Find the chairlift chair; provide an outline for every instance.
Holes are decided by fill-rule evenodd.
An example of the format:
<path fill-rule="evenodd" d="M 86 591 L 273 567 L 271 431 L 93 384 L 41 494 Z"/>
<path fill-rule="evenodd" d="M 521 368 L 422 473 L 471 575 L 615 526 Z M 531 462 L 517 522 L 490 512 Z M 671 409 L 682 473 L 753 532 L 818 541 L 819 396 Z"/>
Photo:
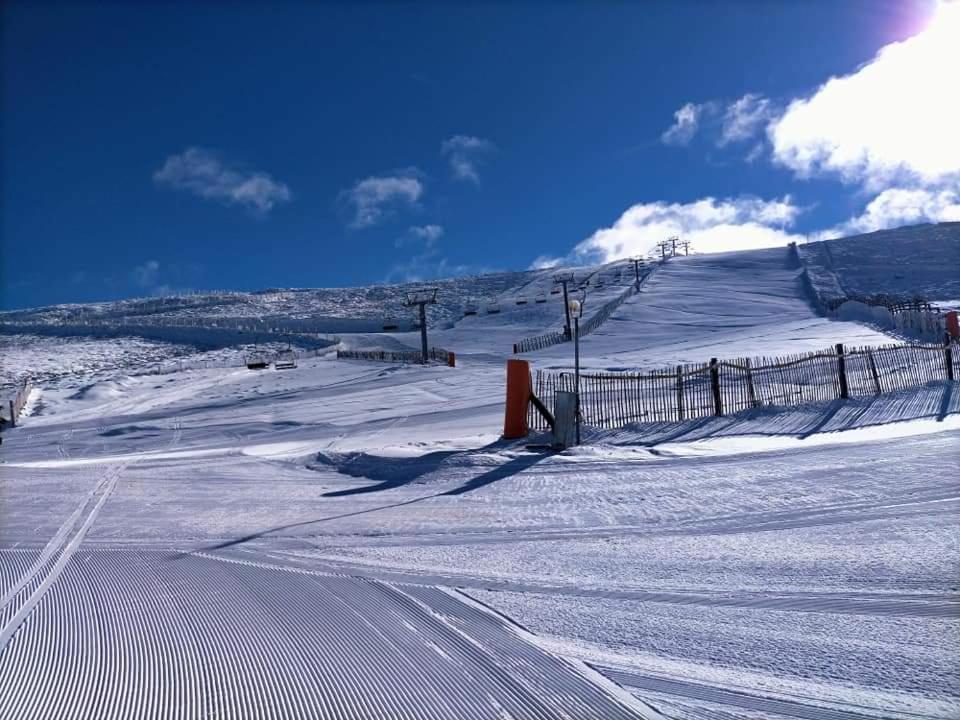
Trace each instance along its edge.
<path fill-rule="evenodd" d="M 535 304 L 542 304 L 547 302 L 547 298 L 545 293 L 541 292 L 535 296 Z"/>
<path fill-rule="evenodd" d="M 516 305 L 526 305 L 528 301 L 526 297 L 525 296 L 521 296 L 516 299 Z"/>
<path fill-rule="evenodd" d="M 500 313 L 500 308 L 498 303 L 492 303 L 487 306 L 487 311 L 486 309 L 487 314 L 496 314 Z"/>
<path fill-rule="evenodd" d="M 245 359 L 245 362 L 247 369 L 254 370 L 259 370 L 268 368 L 270 363 L 266 356 L 262 353 L 258 351 L 253 351 L 255 352 L 248 353 Z"/>
<path fill-rule="evenodd" d="M 397 321 L 393 319 L 386 319 L 383 323 L 382 328 L 384 332 L 391 332 L 399 330 L 399 325 Z"/>
<path fill-rule="evenodd" d="M 297 367 L 296 357 L 294 352 L 290 349 L 278 351 L 275 358 L 274 365 L 276 370 L 289 369 L 293 369 Z"/>
<path fill-rule="evenodd" d="M 464 306 L 463 312 L 464 316 L 478 315 L 478 308 L 476 304 L 472 303 L 469 303 Z"/>

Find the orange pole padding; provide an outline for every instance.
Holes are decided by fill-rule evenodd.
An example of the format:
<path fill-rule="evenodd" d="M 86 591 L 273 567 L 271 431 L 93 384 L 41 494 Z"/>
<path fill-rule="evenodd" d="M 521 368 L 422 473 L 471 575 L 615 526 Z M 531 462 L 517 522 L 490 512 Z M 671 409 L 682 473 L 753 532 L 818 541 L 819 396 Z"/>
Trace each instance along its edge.
<path fill-rule="evenodd" d="M 448 366 L 450 367 L 454 367 L 456 366 L 455 357 L 455 353 L 451 351 L 449 352 L 448 353 Z"/>
<path fill-rule="evenodd" d="M 503 438 L 508 439 L 514 439 L 526 437 L 529 432 L 527 414 L 531 393 L 531 384 L 529 362 L 524 360 L 508 359 L 506 373 L 506 399 L 505 416 Z"/>
<path fill-rule="evenodd" d="M 960 338 L 960 313 L 957 311 L 950 311 L 946 313 L 946 323 L 947 331 L 952 338 Z"/>

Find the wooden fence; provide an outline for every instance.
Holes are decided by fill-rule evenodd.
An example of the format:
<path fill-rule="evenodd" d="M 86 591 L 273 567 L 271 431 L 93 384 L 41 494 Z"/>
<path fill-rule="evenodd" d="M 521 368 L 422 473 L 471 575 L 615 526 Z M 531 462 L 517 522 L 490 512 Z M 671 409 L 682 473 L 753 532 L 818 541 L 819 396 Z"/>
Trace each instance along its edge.
<path fill-rule="evenodd" d="M 605 428 L 616 428 L 635 423 L 672 422 L 734 413 L 753 408 L 771 406 L 793 406 L 836 399 L 869 396 L 920 386 L 928 382 L 960 379 L 960 346 L 955 343 L 943 345 L 894 345 L 870 348 L 847 349 L 838 344 L 835 349 L 782 357 L 727 360 L 655 370 L 643 373 L 580 373 L 580 411 L 584 424 Z M 574 391 L 575 380 L 573 372 L 551 373 L 537 370 L 533 391 L 552 413 L 556 391 Z M 548 425 L 531 406 L 529 414 L 530 428 L 545 430 Z"/>
<path fill-rule="evenodd" d="M 10 424 L 11 427 L 16 426 L 23 408 L 26 404 L 27 400 L 32 389 L 29 379 L 24 381 L 22 386 L 13 398 L 9 398 L 0 409 L 0 417 Z"/>
<path fill-rule="evenodd" d="M 422 362 L 422 354 L 420 350 L 402 351 L 364 350 L 345 350 L 337 349 L 337 359 L 350 359 L 396 363 L 418 364 Z M 446 364 L 450 363 L 451 351 L 439 348 L 430 348 L 428 355 L 429 360 L 437 361 Z"/>
<path fill-rule="evenodd" d="M 847 293 L 845 297 L 832 299 L 824 303 L 827 310 L 834 310 L 846 301 L 854 300 L 872 306 L 881 306 L 886 308 L 892 313 L 908 311 L 932 311 L 937 310 L 930 302 L 921 297 L 906 298 L 883 293 L 871 295 L 865 295 L 853 293 Z"/>
<path fill-rule="evenodd" d="M 581 337 L 587 336 L 593 332 L 609 319 L 616 310 L 628 299 L 636 293 L 639 289 L 634 285 L 632 285 L 618 296 L 612 300 L 607 302 L 584 322 L 579 325 L 579 333 Z M 646 274 L 641 280 L 641 284 L 647 278 Z"/>
<path fill-rule="evenodd" d="M 519 341 L 513 345 L 513 353 L 517 354 L 539 350 L 567 341 L 569 337 L 562 331 L 552 331 L 543 335 L 525 338 Z"/>
<path fill-rule="evenodd" d="M 638 291 L 636 284 L 631 284 L 627 289 L 615 298 L 605 303 L 585 321 L 580 324 L 579 331 L 581 337 L 587 336 L 599 327 L 628 299 Z M 570 340 L 563 331 L 554 331 L 543 335 L 523 339 L 513 345 L 513 353 L 518 354 L 543 349 Z M 640 286 L 645 282 L 652 272 L 652 267 L 640 279 Z"/>

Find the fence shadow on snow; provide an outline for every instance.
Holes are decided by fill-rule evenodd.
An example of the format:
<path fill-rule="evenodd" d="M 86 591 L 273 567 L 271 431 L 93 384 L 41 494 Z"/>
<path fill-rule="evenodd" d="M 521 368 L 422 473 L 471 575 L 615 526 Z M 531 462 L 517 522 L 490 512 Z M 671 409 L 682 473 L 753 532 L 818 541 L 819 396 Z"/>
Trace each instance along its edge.
<path fill-rule="evenodd" d="M 902 421 L 925 419 L 941 421 L 948 415 L 960 413 L 960 391 L 953 382 L 934 382 L 920 388 L 900 391 L 880 396 L 857 398 L 846 401 L 837 400 L 792 408 L 774 407 L 757 409 L 723 417 L 714 416 L 679 422 L 660 422 L 609 430 L 591 429 L 586 432 L 589 441 L 612 445 L 651 447 L 673 442 L 689 442 L 709 439 L 754 436 L 807 438 L 817 433 L 839 432 L 879 426 Z"/>

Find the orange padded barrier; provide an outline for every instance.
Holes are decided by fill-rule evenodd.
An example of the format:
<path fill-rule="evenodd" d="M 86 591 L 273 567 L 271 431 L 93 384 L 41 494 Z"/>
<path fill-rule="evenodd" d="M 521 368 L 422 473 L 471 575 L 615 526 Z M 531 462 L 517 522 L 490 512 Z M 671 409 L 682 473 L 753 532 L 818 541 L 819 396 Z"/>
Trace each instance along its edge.
<path fill-rule="evenodd" d="M 507 439 L 515 439 L 525 437 L 529 434 L 527 415 L 531 392 L 530 370 L 528 361 L 523 360 L 509 359 L 507 363 L 506 405 L 503 437 Z"/>
<path fill-rule="evenodd" d="M 947 331 L 952 338 L 960 338 L 960 314 L 956 311 L 950 311 L 946 313 L 946 323 Z"/>

